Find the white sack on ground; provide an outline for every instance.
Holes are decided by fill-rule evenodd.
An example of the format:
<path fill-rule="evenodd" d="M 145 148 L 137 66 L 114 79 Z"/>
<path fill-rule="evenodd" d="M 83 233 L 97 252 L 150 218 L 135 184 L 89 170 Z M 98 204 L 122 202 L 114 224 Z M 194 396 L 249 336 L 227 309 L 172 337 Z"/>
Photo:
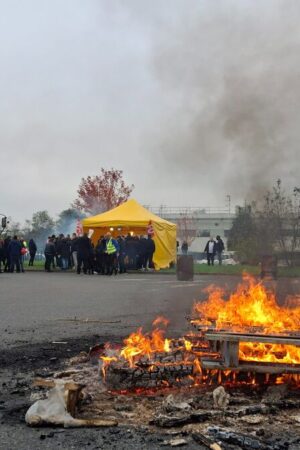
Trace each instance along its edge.
<path fill-rule="evenodd" d="M 25 416 L 25 420 L 28 425 L 34 425 L 32 426 L 40 425 L 45 423 L 58 425 L 71 426 L 76 424 L 76 420 L 67 412 L 65 394 L 65 382 L 61 380 L 57 380 L 55 383 L 55 387 L 49 391 L 47 399 L 37 401 L 30 407 Z"/>

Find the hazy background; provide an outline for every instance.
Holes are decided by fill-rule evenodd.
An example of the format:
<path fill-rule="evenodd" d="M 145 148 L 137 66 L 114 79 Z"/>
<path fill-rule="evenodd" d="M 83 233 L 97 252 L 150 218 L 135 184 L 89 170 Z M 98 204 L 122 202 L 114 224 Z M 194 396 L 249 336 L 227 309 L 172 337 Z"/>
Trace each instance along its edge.
<path fill-rule="evenodd" d="M 225 196 L 230 193 L 233 204 L 258 196 L 280 176 L 287 186 L 299 185 L 300 47 L 300 2 L 289 0 L 125 0 L 44 0 L 8 1 L 0 0 L 0 151 L 1 185 L 0 210 L 18 221 L 31 217 L 33 211 L 47 208 L 51 215 L 67 208 L 74 199 L 81 177 L 96 174 L 101 167 L 123 169 L 126 182 L 135 184 L 134 197 L 143 204 L 180 206 L 225 205 Z"/>

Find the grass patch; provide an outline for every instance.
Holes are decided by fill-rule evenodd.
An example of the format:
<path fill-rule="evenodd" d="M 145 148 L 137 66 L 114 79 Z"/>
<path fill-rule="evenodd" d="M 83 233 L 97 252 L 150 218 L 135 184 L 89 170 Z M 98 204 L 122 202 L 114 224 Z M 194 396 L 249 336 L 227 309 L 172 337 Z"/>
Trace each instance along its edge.
<path fill-rule="evenodd" d="M 260 265 L 252 266 L 254 265 L 243 265 L 239 264 L 230 266 L 222 265 L 217 264 L 213 266 L 209 266 L 204 264 L 194 264 L 194 273 L 197 274 L 235 275 L 241 275 L 245 272 L 254 275 L 260 275 Z M 278 267 L 278 277 L 300 277 L 300 267 Z M 170 273 L 176 273 L 176 268 L 169 269 L 163 270 L 163 272 Z"/>
<path fill-rule="evenodd" d="M 218 264 L 213 266 L 209 266 L 204 264 L 195 264 L 194 267 L 194 272 L 199 274 L 203 273 L 212 274 L 218 274 L 239 275 L 243 273 L 244 272 L 246 272 L 250 274 L 257 275 L 260 273 L 260 267 L 258 266 L 244 265 L 234 265 L 230 266 L 230 265 L 227 266 Z"/>
<path fill-rule="evenodd" d="M 197 274 L 236 275 L 241 275 L 245 272 L 254 275 L 260 275 L 260 266 L 258 265 L 254 266 L 250 265 L 240 265 L 240 264 L 232 266 L 218 265 L 210 266 L 203 264 L 194 264 L 194 273 Z M 300 267 L 278 267 L 278 277 L 300 277 Z M 25 261 L 24 265 L 25 271 L 39 271 L 44 270 L 44 260 L 38 260 L 34 262 L 34 266 L 28 266 L 28 261 Z M 172 268 L 170 269 L 165 269 L 160 271 L 160 273 L 165 273 L 176 274 L 176 268 Z M 53 270 L 61 271 L 57 268 Z"/>

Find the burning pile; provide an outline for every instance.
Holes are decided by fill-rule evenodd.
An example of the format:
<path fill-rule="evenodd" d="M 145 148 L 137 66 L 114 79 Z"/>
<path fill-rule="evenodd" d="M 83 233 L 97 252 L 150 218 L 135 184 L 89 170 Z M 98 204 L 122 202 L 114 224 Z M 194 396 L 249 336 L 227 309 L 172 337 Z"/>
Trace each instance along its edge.
<path fill-rule="evenodd" d="M 294 299 L 288 299 L 289 303 L 282 307 L 277 304 L 274 293 L 267 291 L 262 283 L 258 283 L 251 277 L 245 276 L 242 284 L 226 299 L 224 291 L 212 286 L 207 290 L 208 297 L 205 302 L 194 304 L 193 317 L 189 322 L 198 330 L 181 339 L 167 339 L 164 331 L 169 322 L 160 316 L 153 323 L 153 332 L 144 334 L 141 328 L 124 340 L 124 348 L 112 351 L 107 347 L 106 356 L 102 357 L 102 375 L 109 389 L 122 390 L 198 384 L 230 381 L 255 382 L 254 373 L 265 373 L 265 381 L 269 381 L 271 374 L 276 375 L 274 381 L 278 380 L 278 375 L 288 374 L 289 379 L 300 383 L 300 307 Z"/>
<path fill-rule="evenodd" d="M 183 377 L 189 377 L 189 384 L 193 383 L 193 376 L 195 369 L 195 356 L 191 351 L 191 343 L 184 338 L 178 340 L 165 338 L 165 328 L 168 324 L 168 320 L 162 317 L 158 317 L 152 324 L 154 328 L 150 333 L 143 334 L 141 327 L 124 341 L 125 346 L 118 352 L 110 350 L 109 345 L 107 348 L 107 354 L 113 355 L 101 357 L 103 362 L 102 373 L 107 385 L 112 388 L 124 389 L 141 388 L 154 388 L 180 384 Z"/>

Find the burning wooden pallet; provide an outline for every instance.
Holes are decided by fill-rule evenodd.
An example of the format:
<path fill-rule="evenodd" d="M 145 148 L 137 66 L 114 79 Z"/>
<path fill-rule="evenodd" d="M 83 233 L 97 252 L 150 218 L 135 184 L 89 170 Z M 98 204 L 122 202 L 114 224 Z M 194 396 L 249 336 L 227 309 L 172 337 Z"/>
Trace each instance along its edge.
<path fill-rule="evenodd" d="M 248 371 L 260 373 L 281 374 L 285 373 L 300 374 L 300 364 L 293 364 L 268 362 L 262 361 L 240 360 L 239 356 L 241 343 L 276 344 L 286 346 L 293 346 L 300 347 L 300 336 L 286 335 L 273 335 L 244 333 L 209 331 L 204 334 L 205 338 L 209 343 L 211 351 L 220 353 L 220 358 L 214 358 L 207 356 L 200 357 L 201 366 L 206 369 L 215 369 L 241 371 Z"/>
<path fill-rule="evenodd" d="M 161 352 L 146 356 L 137 357 L 131 365 L 123 359 L 118 359 L 105 367 L 105 383 L 109 389 L 116 390 L 146 389 L 192 385 L 200 379 L 209 383 L 213 379 L 209 376 L 210 371 L 227 372 L 243 372 L 276 375 L 287 374 L 300 375 L 300 364 L 290 364 L 259 361 L 243 361 L 239 357 L 240 344 L 252 342 L 262 344 L 278 344 L 292 346 L 300 346 L 300 337 L 289 336 L 253 334 L 247 333 L 243 334 L 227 332 L 220 332 L 215 330 L 196 336 L 190 336 L 191 348 L 187 349 L 180 348 L 171 352 Z M 217 379 L 222 380 L 221 374 Z"/>

